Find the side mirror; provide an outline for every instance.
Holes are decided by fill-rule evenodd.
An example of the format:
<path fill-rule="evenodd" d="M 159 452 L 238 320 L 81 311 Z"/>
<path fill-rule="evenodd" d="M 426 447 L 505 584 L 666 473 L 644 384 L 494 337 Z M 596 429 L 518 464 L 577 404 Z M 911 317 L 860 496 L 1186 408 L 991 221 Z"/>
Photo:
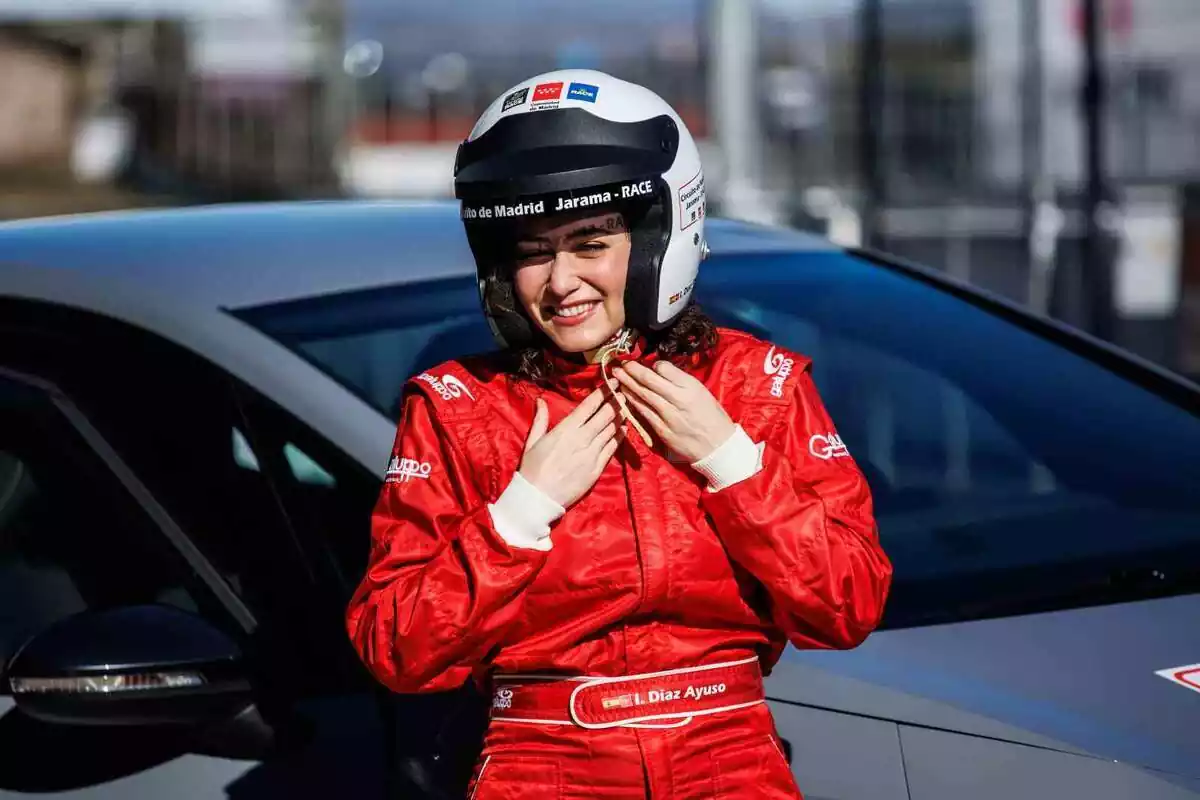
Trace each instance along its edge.
<path fill-rule="evenodd" d="M 87 725 L 198 725 L 227 721 L 253 709 L 252 690 L 239 648 L 230 638 L 198 616 L 170 607 L 153 605 L 84 612 L 65 619 L 29 639 L 11 660 L 5 675 L 17 707 L 28 716 L 45 722 Z"/>

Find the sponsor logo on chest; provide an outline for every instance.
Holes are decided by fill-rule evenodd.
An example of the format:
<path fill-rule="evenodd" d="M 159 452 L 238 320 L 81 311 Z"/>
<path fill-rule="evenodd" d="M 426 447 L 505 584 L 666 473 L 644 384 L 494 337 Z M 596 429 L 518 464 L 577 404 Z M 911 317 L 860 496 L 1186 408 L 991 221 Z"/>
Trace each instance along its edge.
<path fill-rule="evenodd" d="M 770 395 L 779 398 L 783 397 L 785 383 L 792 372 L 794 367 L 794 361 L 781 353 L 777 353 L 772 345 L 764 361 L 764 373 L 772 377 Z"/>
<path fill-rule="evenodd" d="M 456 377 L 452 375 L 443 375 L 440 379 L 428 373 L 421 373 L 417 379 L 429 384 L 443 399 L 452 400 L 461 397 L 464 393 L 473 400 L 475 399 L 469 389 Z"/>

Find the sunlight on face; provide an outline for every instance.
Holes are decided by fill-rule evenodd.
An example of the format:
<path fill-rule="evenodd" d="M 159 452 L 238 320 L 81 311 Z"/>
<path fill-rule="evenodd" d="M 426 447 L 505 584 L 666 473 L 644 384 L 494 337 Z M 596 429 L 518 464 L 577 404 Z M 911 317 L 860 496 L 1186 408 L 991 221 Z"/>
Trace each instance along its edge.
<path fill-rule="evenodd" d="M 630 236 L 623 217 L 617 212 L 587 215 L 558 215 L 529 221 L 518 233 L 514 286 L 518 300 L 531 320 L 564 352 L 579 353 L 595 350 L 608 340 L 625 325 L 624 294 L 631 250 Z"/>

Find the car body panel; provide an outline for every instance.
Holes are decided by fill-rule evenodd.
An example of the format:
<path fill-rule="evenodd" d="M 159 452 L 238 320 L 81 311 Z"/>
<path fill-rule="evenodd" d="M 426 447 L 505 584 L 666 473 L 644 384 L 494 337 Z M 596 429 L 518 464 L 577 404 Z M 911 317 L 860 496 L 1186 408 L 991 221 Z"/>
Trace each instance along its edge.
<path fill-rule="evenodd" d="M 1196 662 L 1197 640 L 1179 635 L 1200 620 L 1200 596 L 1186 596 L 877 633 L 856 650 L 839 654 L 791 651 L 785 658 L 811 665 L 835 665 L 839 674 L 945 704 L 1071 745 L 1073 749 L 1184 776 L 1200 777 L 1200 741 L 1193 733 L 1200 721 L 1200 696 L 1157 675 L 1157 669 Z M 894 707 L 884 706 L 892 719 L 906 719 Z M 925 713 L 909 720 L 928 724 L 932 718 Z M 881 709 L 876 703 L 867 708 L 851 704 L 863 712 Z"/>
<path fill-rule="evenodd" d="M 186 800 L 260 800 L 283 797 L 381 797 L 386 783 L 383 760 L 379 757 L 383 734 L 378 725 L 374 699 L 369 694 L 319 699 L 301 704 L 295 711 L 311 723 L 311 732 L 302 746 L 281 757 L 262 761 L 196 753 L 165 754 L 157 759 L 151 753 L 140 763 L 136 753 L 129 753 L 130 767 L 120 770 L 118 755 L 105 765 L 103 757 L 115 753 L 98 748 L 87 754 L 69 751 L 48 776 L 45 771 L 46 753 L 31 753 L 23 760 L 12 758 L 20 743 L 5 742 L 5 733 L 0 733 L 6 758 L 0 760 L 0 798 L 26 798 L 32 795 L 65 800 L 126 800 L 130 798 Z M 16 725 L 4 725 L 14 704 L 11 698 L 0 697 L 0 728 L 14 730 Z M 116 750 L 123 749 L 122 731 L 104 734 L 113 739 Z"/>
<path fill-rule="evenodd" d="M 1164 775 L 1158 775 L 1107 759 L 1072 756 L 1000 741 L 962 736 L 928 729 L 900 726 L 900 736 L 904 752 L 909 795 L 914 800 L 955 800 L 965 797 L 981 800 L 1008 800 L 1015 797 L 1085 797 L 1091 800 L 1126 800 L 1130 798 L 1154 798 L 1158 800 L 1195 800 L 1196 792 Z"/>

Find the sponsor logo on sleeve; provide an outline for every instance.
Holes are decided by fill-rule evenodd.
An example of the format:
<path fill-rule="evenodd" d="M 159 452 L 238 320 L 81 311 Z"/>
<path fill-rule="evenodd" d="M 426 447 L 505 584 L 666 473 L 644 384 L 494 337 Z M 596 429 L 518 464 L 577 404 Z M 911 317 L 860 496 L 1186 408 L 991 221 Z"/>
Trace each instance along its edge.
<path fill-rule="evenodd" d="M 572 82 L 569 87 L 567 93 L 567 99 L 592 103 L 596 103 L 599 90 L 598 86 L 582 83 Z"/>
<path fill-rule="evenodd" d="M 532 110 L 547 110 L 559 107 L 563 91 L 564 82 L 543 83 L 535 86 L 530 104 Z"/>
<path fill-rule="evenodd" d="M 433 469 L 430 463 L 397 456 L 393 456 L 389 463 L 385 476 L 385 483 L 407 483 L 414 479 L 428 480 Z"/>
<path fill-rule="evenodd" d="M 515 91 L 506 96 L 502 105 L 502 113 L 512 109 L 525 103 L 529 93 L 529 88 L 527 87 Z"/>
<path fill-rule="evenodd" d="M 474 396 L 463 382 L 453 375 L 443 375 L 440 379 L 428 373 L 421 373 L 417 379 L 430 385 L 444 400 L 452 400 L 460 397 L 465 394 L 473 400 L 475 400 Z"/>
<path fill-rule="evenodd" d="M 766 356 L 763 367 L 765 374 L 772 377 L 770 393 L 773 397 L 782 398 L 784 393 L 784 387 L 787 379 L 792 373 L 794 366 L 794 360 L 781 353 L 777 353 L 773 345 Z"/>
<path fill-rule="evenodd" d="M 511 709 L 514 695 L 512 688 L 503 687 L 495 689 L 492 705 L 492 709 L 503 710 L 507 710 Z"/>
<path fill-rule="evenodd" d="M 827 460 L 849 456 L 848 449 L 838 434 L 831 432 L 827 434 L 814 434 L 809 441 L 809 449 L 811 454 L 820 459 Z"/>
<path fill-rule="evenodd" d="M 1200 692 L 1200 663 L 1191 665 L 1175 667 L 1156 671 L 1157 675 L 1185 688 Z"/>

